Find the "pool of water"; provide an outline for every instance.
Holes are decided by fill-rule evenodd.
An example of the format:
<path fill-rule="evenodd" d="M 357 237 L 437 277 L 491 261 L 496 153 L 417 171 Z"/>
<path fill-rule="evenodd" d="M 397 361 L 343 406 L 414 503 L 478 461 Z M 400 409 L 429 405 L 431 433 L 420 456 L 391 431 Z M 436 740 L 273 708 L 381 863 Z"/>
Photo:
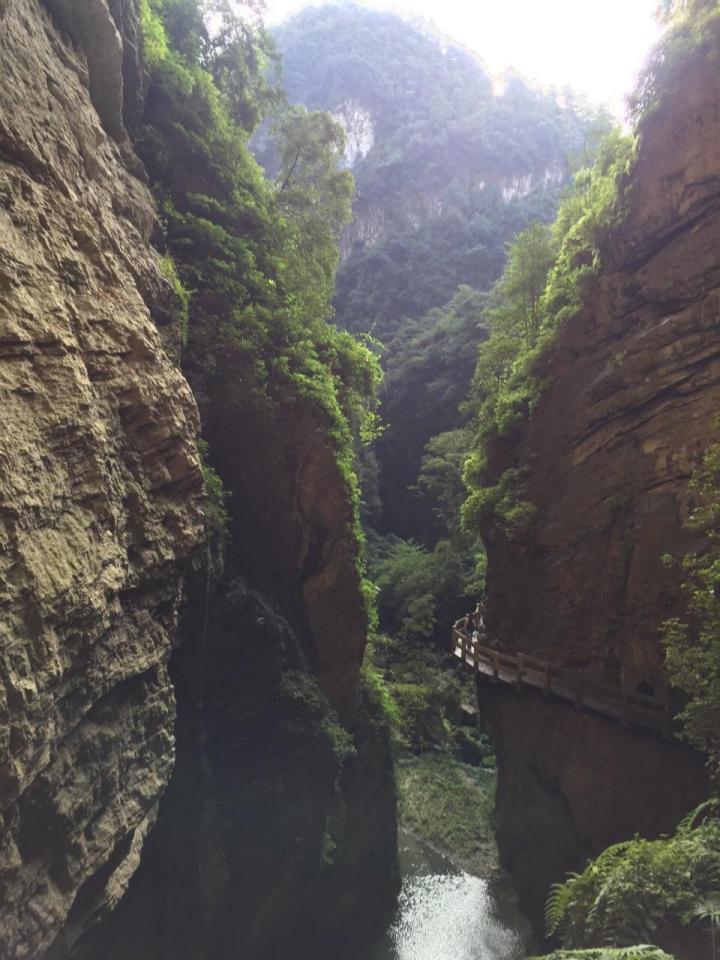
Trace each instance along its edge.
<path fill-rule="evenodd" d="M 400 848 L 403 885 L 396 912 L 381 942 L 362 956 L 364 960 L 522 960 L 530 941 L 527 923 L 517 908 L 509 883 L 501 878 L 483 879 L 458 870 L 449 860 L 408 834 L 401 833 Z"/>

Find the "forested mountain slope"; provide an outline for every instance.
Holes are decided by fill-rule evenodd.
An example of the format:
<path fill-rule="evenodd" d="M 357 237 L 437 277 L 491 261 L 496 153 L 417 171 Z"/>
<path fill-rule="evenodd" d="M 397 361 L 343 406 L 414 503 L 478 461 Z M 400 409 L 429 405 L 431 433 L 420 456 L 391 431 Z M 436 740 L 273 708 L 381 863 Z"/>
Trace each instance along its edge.
<path fill-rule="evenodd" d="M 448 305 L 461 284 L 483 292 L 497 279 L 505 263 L 505 244 L 534 219 L 551 220 L 571 162 L 577 162 L 607 123 L 602 116 L 567 93 L 564 99 L 532 88 L 516 75 L 493 81 L 479 58 L 424 24 L 351 4 L 307 9 L 276 29 L 274 36 L 283 57 L 283 83 L 290 101 L 329 110 L 343 123 L 348 135 L 347 159 L 357 182 L 352 224 L 345 231 L 335 299 L 336 323 L 352 331 L 371 333 L 386 345 L 385 362 L 389 372 L 383 395 L 383 414 L 387 429 L 379 444 L 381 528 L 432 543 L 437 536 L 430 506 L 410 490 L 417 480 L 423 448 L 433 435 L 459 426 L 457 400 L 467 392 L 475 347 L 484 335 L 477 309 L 474 322 L 467 309 L 465 328 L 458 333 L 451 322 L 437 339 L 438 310 Z"/>
<path fill-rule="evenodd" d="M 504 261 L 504 243 L 533 217 L 550 218 L 557 192 L 567 173 L 567 154 L 582 151 L 587 118 L 582 110 L 562 109 L 554 97 L 529 88 L 519 77 L 507 77 L 500 93 L 479 58 L 421 24 L 407 22 L 394 15 L 351 5 L 307 9 L 276 30 L 274 36 L 283 57 L 283 83 L 290 101 L 328 110 L 342 119 L 349 134 L 351 163 L 357 186 L 353 223 L 346 234 L 335 303 L 339 325 L 387 340 L 406 317 L 418 317 L 448 302 L 461 282 L 482 289 L 498 276 Z"/>

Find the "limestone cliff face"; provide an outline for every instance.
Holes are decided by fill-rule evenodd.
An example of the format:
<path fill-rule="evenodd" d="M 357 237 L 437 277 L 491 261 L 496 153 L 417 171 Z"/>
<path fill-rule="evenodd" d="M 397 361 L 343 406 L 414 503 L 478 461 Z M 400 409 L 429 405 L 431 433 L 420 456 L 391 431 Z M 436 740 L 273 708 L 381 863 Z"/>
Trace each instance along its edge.
<path fill-rule="evenodd" d="M 602 250 L 603 267 L 581 313 L 566 325 L 538 371 L 548 384 L 528 422 L 516 436 L 496 443 L 492 455 L 497 473 L 510 464 L 523 464 L 527 478 L 526 498 L 538 508 L 537 521 L 531 534 L 514 540 L 488 535 L 488 598 L 490 627 L 513 649 L 537 651 L 549 660 L 630 686 L 662 684 L 663 656 L 658 634 L 661 622 L 682 610 L 679 570 L 662 565 L 665 552 L 678 558 L 698 546 L 683 524 L 693 503 L 687 481 L 714 434 L 712 424 L 720 406 L 720 272 L 717 239 L 720 228 L 720 81 L 714 61 L 698 56 L 662 104 L 641 126 L 638 160 L 631 177 L 626 220 Z M 609 842 L 667 829 L 706 789 L 701 760 L 684 747 L 664 745 L 548 702 L 541 709 L 521 701 L 503 706 L 486 693 L 487 712 L 499 743 L 501 848 L 537 918 L 549 883 Z M 543 831 L 528 822 L 542 809 Z"/>
<path fill-rule="evenodd" d="M 285 413 L 282 440 L 228 408 L 208 412 L 215 462 L 231 492 L 232 534 L 221 579 L 208 579 L 206 565 L 199 563 L 187 590 L 179 647 L 170 664 L 178 698 L 177 765 L 139 869 L 116 913 L 78 946 L 77 960 L 171 960 L 224 960 L 228 957 L 314 957 L 360 915 L 366 916 L 365 932 L 392 902 L 397 888 L 395 796 L 389 741 L 374 704 L 358 680 L 366 633 L 348 496 L 329 441 L 312 417 L 294 410 Z"/>
<path fill-rule="evenodd" d="M 102 104 L 113 83 L 118 92 L 119 37 L 104 3 L 75 5 L 92 11 L 107 43 L 106 77 L 92 81 L 87 57 L 36 0 L 15 0 L 0 6 L 0 502 L 0 954 L 5 958 L 37 958 L 67 949 L 93 916 L 118 902 L 138 861 L 143 841 L 173 765 L 174 698 L 167 665 L 176 628 L 184 562 L 202 533 L 199 503 L 203 485 L 196 452 L 197 409 L 187 384 L 166 356 L 154 320 L 163 318 L 169 291 L 149 242 L 157 223 L 147 188 L 127 169 L 117 104 L 105 128 L 90 96 Z"/>
<path fill-rule="evenodd" d="M 715 248 L 720 221 L 720 177 L 716 160 L 720 134 L 720 80 L 711 62 L 696 62 L 684 75 L 681 87 L 642 125 L 638 160 L 632 177 L 627 218 L 602 252 L 604 268 L 584 311 L 566 326 L 538 372 L 549 384 L 521 437 L 495 449 L 498 465 L 510 454 L 528 470 L 527 499 L 538 507 L 538 523 L 530 541 L 489 540 L 489 593 L 493 625 L 503 637 L 520 647 L 543 650 L 549 657 L 633 684 L 658 679 L 663 668 L 657 626 L 679 610 L 678 570 L 660 564 L 664 552 L 680 557 L 696 544 L 683 525 L 691 500 L 687 481 L 713 434 L 712 425 L 720 403 L 720 259 Z M 513 585 L 518 581 L 526 586 L 519 594 Z"/>
<path fill-rule="evenodd" d="M 126 132 L 142 119 L 145 84 L 135 0 L 0 0 L 0 486 L 0 956 L 5 960 L 207 959 L 284 953 L 298 935 L 310 946 L 322 927 L 330 937 L 357 909 L 375 911 L 392 899 L 396 885 L 395 800 L 389 744 L 358 677 L 367 633 L 349 494 L 330 442 L 310 413 L 296 407 L 281 412 L 272 439 L 250 411 L 226 408 L 201 391 L 206 434 L 230 498 L 231 534 L 223 572 L 204 539 L 200 500 L 204 488 L 195 445 L 200 417 L 190 388 L 171 360 L 177 348 L 173 295 L 152 245 L 163 238 L 144 171 Z"/>

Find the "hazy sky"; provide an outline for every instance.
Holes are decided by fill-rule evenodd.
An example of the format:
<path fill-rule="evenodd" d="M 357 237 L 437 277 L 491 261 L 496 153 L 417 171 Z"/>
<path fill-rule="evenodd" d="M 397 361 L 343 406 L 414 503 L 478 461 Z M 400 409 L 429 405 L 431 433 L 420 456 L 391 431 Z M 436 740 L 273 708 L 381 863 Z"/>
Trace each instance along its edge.
<path fill-rule="evenodd" d="M 479 53 L 493 73 L 511 66 L 522 74 L 544 85 L 569 85 L 599 102 L 605 102 L 616 114 L 623 110 L 623 98 L 632 88 L 634 78 L 658 33 L 652 13 L 658 0 L 532 0 L 390 0 L 386 3 L 375 1 L 375 6 L 416 12 L 433 19 L 442 31 Z M 267 21 L 272 23 L 309 4 L 306 0 L 267 0 Z"/>

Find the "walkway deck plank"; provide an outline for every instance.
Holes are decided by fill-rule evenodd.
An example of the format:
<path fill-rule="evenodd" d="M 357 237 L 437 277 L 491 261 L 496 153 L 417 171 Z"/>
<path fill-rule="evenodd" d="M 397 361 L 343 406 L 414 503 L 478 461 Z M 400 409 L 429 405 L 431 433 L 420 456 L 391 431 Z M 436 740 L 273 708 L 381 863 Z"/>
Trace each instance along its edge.
<path fill-rule="evenodd" d="M 524 685 L 575 704 L 578 708 L 597 713 L 623 723 L 639 726 L 667 736 L 671 736 L 671 715 L 668 698 L 624 690 L 612 684 L 567 670 L 526 654 L 514 654 L 472 642 L 460 629 L 460 622 L 453 627 L 453 653 L 471 669 L 491 682 L 500 682 L 517 687 Z"/>

